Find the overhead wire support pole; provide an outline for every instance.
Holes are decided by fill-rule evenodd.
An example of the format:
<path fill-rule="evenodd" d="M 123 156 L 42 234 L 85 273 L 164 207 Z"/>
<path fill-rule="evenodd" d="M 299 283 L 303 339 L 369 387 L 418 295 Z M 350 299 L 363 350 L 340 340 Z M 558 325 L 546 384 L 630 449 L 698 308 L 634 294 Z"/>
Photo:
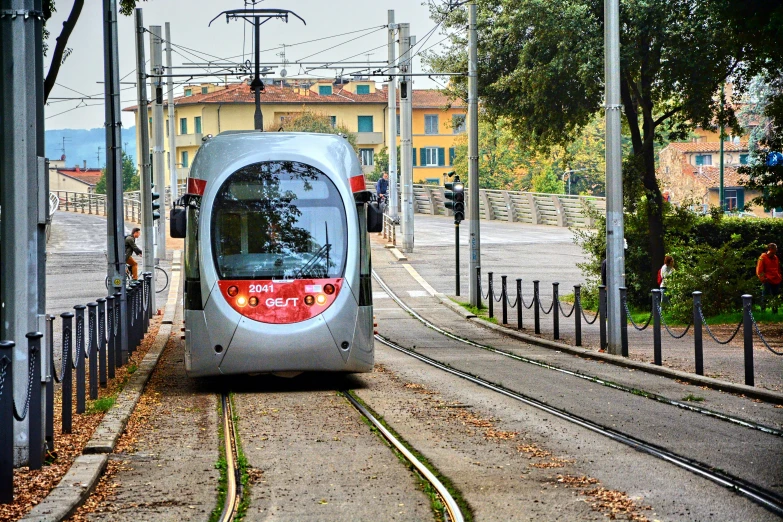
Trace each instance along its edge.
<path fill-rule="evenodd" d="M 398 207 L 399 203 L 398 188 L 399 176 L 398 178 L 397 149 L 396 142 L 398 130 L 397 123 L 396 76 L 390 76 L 388 83 L 388 120 L 389 124 L 387 144 L 389 157 L 389 164 L 388 169 L 390 182 L 389 187 L 389 211 L 392 219 L 396 221 L 398 217 Z M 388 65 L 390 74 L 394 74 L 396 70 L 396 54 L 395 49 L 397 25 L 395 23 L 395 15 L 394 10 L 388 10 Z"/>
<path fill-rule="evenodd" d="M 478 151 L 478 107 L 477 58 L 477 19 L 476 4 L 472 2 L 468 5 L 469 16 L 468 73 L 468 195 L 469 210 L 468 214 L 469 236 L 469 299 L 471 306 L 481 307 L 481 293 L 478 283 L 477 271 L 480 266 L 480 227 L 479 204 L 479 174 Z"/>
<path fill-rule="evenodd" d="M 120 294 L 119 304 L 115 299 L 115 307 L 119 307 L 119 324 L 120 331 L 119 340 L 116 345 L 121 354 L 123 365 L 128 359 L 128 331 L 124 328 L 127 323 L 126 263 L 124 256 L 124 223 L 121 146 L 121 114 L 119 61 L 118 56 L 117 13 L 117 0 L 103 0 L 104 26 L 104 84 L 106 143 L 107 222 L 107 249 L 108 261 L 107 274 L 112 282 L 115 292 Z"/>
<path fill-rule="evenodd" d="M 169 138 L 169 168 L 170 188 L 172 208 L 175 201 L 178 197 L 178 185 L 176 147 L 175 124 L 173 81 L 169 79 L 167 85 L 168 120 Z M 172 50 L 171 45 L 170 22 L 165 22 L 165 39 L 167 43 L 166 50 L 166 63 L 167 71 L 170 73 L 172 69 Z"/>
<path fill-rule="evenodd" d="M 255 102 L 254 127 L 256 130 L 263 131 L 263 116 L 260 103 L 260 94 L 264 89 L 263 81 L 261 80 L 260 61 L 260 26 L 274 18 L 283 20 L 287 23 L 289 14 L 299 19 L 306 25 L 305 20 L 292 11 L 284 9 L 239 9 L 223 11 L 210 21 L 208 25 L 225 13 L 227 23 L 232 19 L 242 18 L 246 21 L 253 23 L 255 39 L 254 52 L 255 57 L 254 72 L 254 77 L 251 83 L 254 92 Z M 264 18 L 263 22 L 260 20 Z"/>
<path fill-rule="evenodd" d="M 154 231 L 152 215 L 150 151 L 148 117 L 149 112 L 148 105 L 146 81 L 146 60 L 144 40 L 143 10 L 136 7 L 135 12 L 136 46 L 136 64 L 137 80 L 138 130 L 139 134 L 138 159 L 140 167 L 141 222 L 143 238 L 142 267 L 143 272 L 154 272 Z"/>
<path fill-rule="evenodd" d="M 410 27 L 409 23 L 400 23 L 399 28 L 399 51 L 400 61 L 399 70 L 404 74 L 400 83 L 400 116 L 401 180 L 402 195 L 401 224 L 403 245 L 403 251 L 409 253 L 413 251 L 414 244 L 413 199 L 412 168 L 413 164 L 412 149 L 412 82 L 407 75 L 411 68 L 410 52 L 411 44 Z"/>
<path fill-rule="evenodd" d="M 166 230 L 165 223 L 166 219 L 164 199 L 165 187 L 164 127 L 163 105 L 162 76 L 151 78 L 150 85 L 153 96 L 152 109 L 152 151 L 153 163 L 152 174 L 154 178 L 155 191 L 160 197 L 161 210 L 159 214 L 159 219 L 153 221 L 153 227 L 156 235 L 157 245 L 155 264 L 157 265 L 160 258 L 166 259 Z M 159 74 L 163 74 L 162 28 L 158 26 L 150 26 L 150 68 Z M 154 274 L 154 266 L 149 269 L 144 270 Z M 153 302 L 152 310 L 156 309 Z"/>
<path fill-rule="evenodd" d="M 608 352 L 615 355 L 622 355 L 621 326 L 621 310 L 620 287 L 624 286 L 624 229 L 621 154 L 620 54 L 619 43 L 619 0 L 604 0 L 605 16 L 605 78 L 606 144 L 606 176 L 607 198 L 606 218 L 607 270 L 607 330 Z"/>

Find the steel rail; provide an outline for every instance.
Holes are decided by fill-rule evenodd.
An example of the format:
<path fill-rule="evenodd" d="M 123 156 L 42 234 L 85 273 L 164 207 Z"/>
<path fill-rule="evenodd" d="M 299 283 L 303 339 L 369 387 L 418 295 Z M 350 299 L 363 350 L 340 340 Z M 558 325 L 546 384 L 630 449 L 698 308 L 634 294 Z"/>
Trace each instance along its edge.
<path fill-rule="evenodd" d="M 436 490 L 443 501 L 449 517 L 449 520 L 453 522 L 464 522 L 464 517 L 458 505 L 448 490 L 434 474 L 420 461 L 374 416 L 347 391 L 342 391 L 343 396 L 382 434 L 385 439 L 395 447 Z"/>
<path fill-rule="evenodd" d="M 515 354 L 510 352 L 464 338 L 441 328 L 425 318 L 406 304 L 394 293 L 377 273 L 373 269 L 373 276 L 382 288 L 400 307 L 429 328 L 453 340 L 515 360 L 558 372 L 621 391 L 644 397 L 658 402 L 741 426 L 763 432 L 774 436 L 783 437 L 783 430 L 705 408 L 689 404 L 652 393 L 608 381 L 595 376 L 570 370 Z"/>
<path fill-rule="evenodd" d="M 231 405 L 228 393 L 221 393 L 221 399 L 223 420 L 224 446 L 226 462 L 226 475 L 227 479 L 225 503 L 220 518 L 220 522 L 228 522 L 233 520 L 237 513 L 241 500 L 241 493 L 239 471 L 237 464 L 238 460 L 236 441 Z"/>
<path fill-rule="evenodd" d="M 550 405 L 521 393 L 510 390 L 500 385 L 446 365 L 436 360 L 410 350 L 376 333 L 375 339 L 387 346 L 427 364 L 540 410 L 593 432 L 679 467 L 746 497 L 779 516 L 783 516 L 783 496 L 729 474 L 715 471 L 713 467 L 693 459 L 679 455 L 664 448 L 601 425 L 587 419 Z"/>

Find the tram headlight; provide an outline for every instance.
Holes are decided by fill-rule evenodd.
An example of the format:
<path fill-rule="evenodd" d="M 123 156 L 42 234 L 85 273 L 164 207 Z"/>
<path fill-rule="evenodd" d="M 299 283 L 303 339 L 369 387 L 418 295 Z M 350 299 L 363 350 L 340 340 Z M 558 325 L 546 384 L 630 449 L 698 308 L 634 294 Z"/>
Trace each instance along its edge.
<path fill-rule="evenodd" d="M 258 305 L 259 301 L 257 297 L 253 296 L 251 296 L 248 300 L 248 304 L 252 307 L 254 307 Z"/>
<path fill-rule="evenodd" d="M 227 294 L 231 297 L 235 297 L 238 293 L 238 288 L 239 287 L 231 285 L 233 286 L 229 286 L 227 290 Z"/>
<path fill-rule="evenodd" d="M 335 292 L 335 288 L 334 285 L 330 284 L 326 284 L 324 287 L 324 291 L 327 295 L 331 295 Z"/>
<path fill-rule="evenodd" d="M 315 298 L 311 295 L 306 295 L 304 299 L 305 304 L 309 306 L 311 306 L 314 304 L 315 300 Z"/>
<path fill-rule="evenodd" d="M 240 306 L 241 307 L 246 305 L 247 303 L 247 299 L 243 296 L 239 296 L 236 301 L 238 306 Z"/>
<path fill-rule="evenodd" d="M 322 305 L 324 305 L 325 304 L 327 299 L 325 295 L 323 294 L 318 294 L 316 298 L 316 300 L 317 304 Z"/>

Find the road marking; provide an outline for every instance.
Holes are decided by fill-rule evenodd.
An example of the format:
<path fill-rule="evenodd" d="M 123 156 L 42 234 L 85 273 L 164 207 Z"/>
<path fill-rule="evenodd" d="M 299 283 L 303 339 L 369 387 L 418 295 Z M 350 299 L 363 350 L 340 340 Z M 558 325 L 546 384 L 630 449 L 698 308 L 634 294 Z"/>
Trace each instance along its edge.
<path fill-rule="evenodd" d="M 431 295 L 428 291 L 418 290 L 408 290 L 407 292 L 412 298 L 423 297 L 428 297 Z"/>
<path fill-rule="evenodd" d="M 372 296 L 373 300 L 382 299 L 388 299 L 389 297 L 388 293 L 382 292 L 372 292 Z"/>
<path fill-rule="evenodd" d="M 434 296 L 437 292 L 427 281 L 423 279 L 413 267 L 409 264 L 402 264 L 405 268 L 410 274 L 429 294 L 429 295 Z"/>

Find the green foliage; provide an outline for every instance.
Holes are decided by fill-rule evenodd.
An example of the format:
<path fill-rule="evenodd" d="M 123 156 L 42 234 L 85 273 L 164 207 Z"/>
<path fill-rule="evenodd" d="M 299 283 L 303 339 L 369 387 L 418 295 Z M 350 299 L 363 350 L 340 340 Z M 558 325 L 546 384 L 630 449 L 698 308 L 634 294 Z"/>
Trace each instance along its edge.
<path fill-rule="evenodd" d="M 132 158 L 123 150 L 122 157 L 123 192 L 134 191 L 140 190 L 140 179 L 135 165 Z M 101 176 L 95 186 L 94 193 L 102 194 L 106 194 L 106 169 L 104 168 Z"/>
<path fill-rule="evenodd" d="M 269 132 L 285 131 L 286 132 L 309 132 L 331 134 L 343 134 L 358 155 L 358 147 L 356 141 L 356 135 L 343 125 L 332 126 L 331 119 L 329 115 L 308 111 L 304 111 L 288 118 L 281 124 L 274 122 L 268 124 L 265 130 Z"/>
<path fill-rule="evenodd" d="M 368 181 L 376 181 L 386 172 L 388 172 L 389 164 L 389 160 L 388 147 L 384 146 L 376 155 L 375 153 L 373 160 L 374 164 L 374 168 L 372 172 L 366 176 Z"/>
<path fill-rule="evenodd" d="M 549 168 L 533 175 L 532 181 L 532 192 L 544 193 L 561 194 L 565 193 L 564 182 Z"/>

